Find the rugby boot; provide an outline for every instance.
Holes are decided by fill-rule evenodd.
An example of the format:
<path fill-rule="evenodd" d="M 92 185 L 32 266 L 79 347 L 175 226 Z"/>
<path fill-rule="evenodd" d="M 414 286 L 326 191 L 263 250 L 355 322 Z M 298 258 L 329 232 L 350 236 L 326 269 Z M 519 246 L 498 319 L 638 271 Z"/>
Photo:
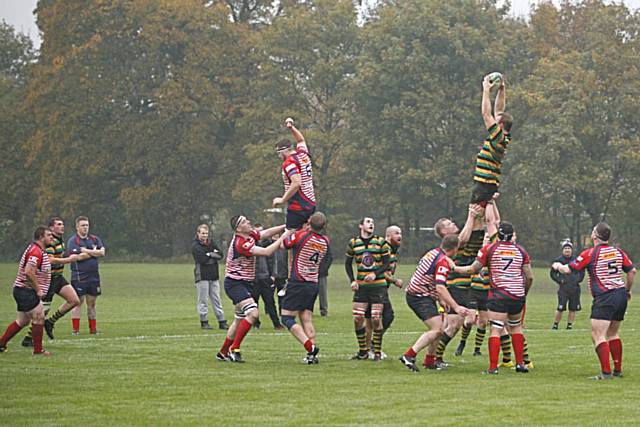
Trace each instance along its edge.
<path fill-rule="evenodd" d="M 515 371 L 519 373 L 528 373 L 529 371 L 529 369 L 523 364 L 519 364 L 515 366 Z"/>
<path fill-rule="evenodd" d="M 613 379 L 613 374 L 601 373 L 600 374 L 590 377 L 589 378 L 589 379 L 596 380 L 609 380 Z"/>
<path fill-rule="evenodd" d="M 23 347 L 32 347 L 34 346 L 33 342 L 32 337 L 28 336 L 25 336 L 22 341 L 21 344 Z"/>
<path fill-rule="evenodd" d="M 410 357 L 403 354 L 399 358 L 400 362 L 411 371 L 414 372 L 419 372 L 419 369 L 416 367 L 415 362 L 415 357 Z"/>
<path fill-rule="evenodd" d="M 239 350 L 234 350 L 229 353 L 229 359 L 231 362 L 240 363 L 244 363 L 244 361 L 241 354 Z"/>
<path fill-rule="evenodd" d="M 216 359 L 219 361 L 224 361 L 222 362 L 230 361 L 229 355 L 228 354 L 226 355 L 220 352 L 219 351 L 216 355 Z"/>
<path fill-rule="evenodd" d="M 483 375 L 498 375 L 499 373 L 498 368 L 493 368 L 495 369 L 488 369 L 482 372 Z"/>
<path fill-rule="evenodd" d="M 455 356 L 461 356 L 463 352 L 466 345 L 466 342 L 464 341 L 460 341 L 460 342 L 454 353 Z"/>
<path fill-rule="evenodd" d="M 355 355 L 350 358 L 352 360 L 365 360 L 369 359 L 369 355 L 368 351 L 358 351 Z"/>
<path fill-rule="evenodd" d="M 46 333 L 49 338 L 53 340 L 54 338 L 53 331 L 54 327 L 54 323 L 49 320 L 51 319 L 46 319 L 44 324 L 44 328 Z"/>

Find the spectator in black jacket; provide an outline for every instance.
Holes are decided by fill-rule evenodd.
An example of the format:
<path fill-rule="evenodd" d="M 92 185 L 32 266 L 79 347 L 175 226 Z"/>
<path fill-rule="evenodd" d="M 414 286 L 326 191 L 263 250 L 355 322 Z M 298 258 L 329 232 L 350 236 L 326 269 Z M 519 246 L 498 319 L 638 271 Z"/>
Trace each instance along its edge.
<path fill-rule="evenodd" d="M 288 250 L 282 247 L 275 251 L 273 255 L 269 257 L 269 261 L 271 268 L 272 279 L 276 289 L 278 292 L 278 312 L 280 313 L 284 296 L 284 294 L 280 296 L 280 291 L 283 291 L 286 285 L 288 277 Z M 275 235 L 271 237 L 273 241 L 278 239 L 280 235 Z"/>
<path fill-rule="evenodd" d="M 552 329 L 557 330 L 562 317 L 562 311 L 569 310 L 566 329 L 572 329 L 575 316 L 575 312 L 581 310 L 580 299 L 580 283 L 584 278 L 585 273 L 584 270 L 578 271 L 574 271 L 569 275 L 561 274 L 558 270 L 551 269 L 550 272 L 551 279 L 555 281 L 559 286 L 558 291 L 558 304 Z M 573 246 L 570 240 L 567 239 L 561 243 L 562 247 L 562 255 L 554 261 L 564 264 L 568 264 L 576 258 L 573 255 Z"/>
<path fill-rule="evenodd" d="M 332 253 L 330 245 L 325 256 L 322 260 L 319 266 L 319 275 L 318 279 L 319 293 L 319 299 L 320 313 L 322 317 L 328 316 L 328 278 L 329 270 L 333 260 Z"/>
<path fill-rule="evenodd" d="M 272 277 L 272 267 L 268 257 L 256 257 L 255 276 L 253 295 L 254 302 L 258 303 L 261 296 L 265 306 L 265 311 L 269 316 L 276 330 L 280 330 L 284 329 L 280 322 L 277 310 L 276 310 L 274 297 L 275 287 Z M 257 246 L 266 247 L 274 242 L 270 239 L 264 239 L 257 243 Z M 259 224 L 255 224 L 255 229 L 261 231 L 263 227 Z M 257 323 L 253 326 L 259 328 L 261 324 Z"/>
<path fill-rule="evenodd" d="M 212 329 L 208 321 L 208 299 L 210 299 L 215 315 L 219 323 L 219 328 L 225 330 L 229 328 L 225 319 L 220 297 L 220 292 L 218 262 L 223 256 L 222 252 L 213 241 L 209 239 L 209 228 L 206 224 L 202 224 L 197 227 L 196 236 L 192 243 L 192 253 L 195 263 L 194 275 L 197 292 L 197 310 L 199 314 L 202 329 Z"/>

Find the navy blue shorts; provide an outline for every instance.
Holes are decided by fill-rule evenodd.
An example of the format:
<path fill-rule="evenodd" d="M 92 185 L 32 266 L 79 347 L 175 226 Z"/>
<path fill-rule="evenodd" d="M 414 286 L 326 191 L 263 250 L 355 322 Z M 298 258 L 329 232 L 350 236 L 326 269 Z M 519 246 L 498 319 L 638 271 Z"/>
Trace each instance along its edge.
<path fill-rule="evenodd" d="M 591 319 L 615 321 L 623 321 L 626 310 L 628 301 L 627 293 L 625 288 L 621 288 L 601 294 L 593 299 L 591 315 Z"/>
<path fill-rule="evenodd" d="M 524 297 L 518 299 L 514 299 L 504 295 L 495 292 L 491 290 L 488 297 L 487 303 L 487 307 L 488 311 L 500 313 L 506 313 L 510 315 L 515 315 L 520 313 L 524 308 L 526 301 Z"/>
<path fill-rule="evenodd" d="M 557 311 L 565 311 L 568 307 L 569 311 L 581 311 L 580 297 L 580 293 L 581 293 L 579 285 L 572 285 L 566 284 L 560 286 L 558 290 L 558 302 Z"/>
<path fill-rule="evenodd" d="M 295 230 L 301 229 L 307 222 L 311 216 L 315 211 L 315 206 L 310 210 L 295 211 L 293 210 L 287 209 L 286 216 L 286 229 Z"/>
<path fill-rule="evenodd" d="M 440 315 L 437 302 L 431 297 L 425 297 L 415 296 L 408 293 L 406 295 L 407 306 L 408 305 L 420 320 L 425 321 L 429 319 Z"/>
<path fill-rule="evenodd" d="M 310 282 L 299 282 L 290 280 L 287 284 L 287 290 L 281 308 L 290 311 L 302 311 L 307 310 L 312 311 L 319 291 L 318 284 Z"/>
<path fill-rule="evenodd" d="M 224 282 L 224 289 L 226 294 L 232 301 L 234 305 L 238 304 L 240 302 L 249 298 L 253 298 L 252 293 L 253 287 L 253 283 L 248 281 L 244 281 L 232 279 L 228 277 L 225 277 Z"/>
<path fill-rule="evenodd" d="M 68 281 L 61 275 L 51 276 L 51 283 L 47 293 L 43 300 L 43 301 L 48 302 L 52 302 L 54 295 L 59 293 L 65 286 L 69 285 Z"/>
<path fill-rule="evenodd" d="M 101 295 L 101 289 L 100 282 L 80 282 L 72 281 L 72 286 L 76 292 L 79 298 L 85 295 L 95 296 L 96 297 Z"/>
<path fill-rule="evenodd" d="M 13 287 L 13 296 L 16 302 L 17 306 L 17 311 L 22 312 L 28 312 L 32 310 L 37 307 L 40 302 L 35 290 L 33 288 Z"/>
<path fill-rule="evenodd" d="M 469 300 L 470 288 L 466 287 L 452 286 L 447 286 L 447 289 L 451 296 L 454 301 L 459 305 L 465 307 L 469 307 Z M 447 314 L 458 314 L 451 307 Z"/>
<path fill-rule="evenodd" d="M 468 305 L 467 308 L 474 309 L 480 311 L 487 311 L 487 306 L 488 290 L 483 290 L 472 288 L 469 291 Z"/>

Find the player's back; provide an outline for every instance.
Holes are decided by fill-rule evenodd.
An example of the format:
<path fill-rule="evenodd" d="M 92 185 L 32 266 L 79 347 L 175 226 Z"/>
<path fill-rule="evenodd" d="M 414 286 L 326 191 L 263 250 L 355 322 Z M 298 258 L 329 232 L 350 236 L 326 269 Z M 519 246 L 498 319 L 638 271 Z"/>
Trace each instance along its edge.
<path fill-rule="evenodd" d="M 290 279 L 295 281 L 302 282 L 318 283 L 318 276 L 320 264 L 325 257 L 329 247 L 329 240 L 327 237 L 310 230 L 300 230 L 285 240 L 285 247 L 291 249 L 290 266 Z"/>
<path fill-rule="evenodd" d="M 525 279 L 523 266 L 530 263 L 528 255 L 522 247 L 512 242 L 504 241 L 499 241 L 489 245 L 484 249 L 481 252 L 486 250 L 489 258 L 488 263 L 491 286 L 507 292 L 512 295 L 518 297 L 525 297 Z"/>

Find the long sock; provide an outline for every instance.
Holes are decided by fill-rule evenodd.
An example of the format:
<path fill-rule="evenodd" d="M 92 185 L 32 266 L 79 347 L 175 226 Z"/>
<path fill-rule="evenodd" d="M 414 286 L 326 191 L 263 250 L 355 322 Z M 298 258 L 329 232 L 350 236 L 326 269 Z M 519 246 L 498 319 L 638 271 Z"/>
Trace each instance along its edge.
<path fill-rule="evenodd" d="M 22 328 L 22 326 L 19 326 L 17 322 L 15 321 L 8 325 L 8 326 L 5 332 L 1 338 L 0 336 L 0 343 L 4 346 L 6 346 L 7 342 L 17 334 Z"/>
<path fill-rule="evenodd" d="M 97 329 L 96 328 L 96 319 L 88 319 L 89 326 L 90 332 L 95 333 Z"/>
<path fill-rule="evenodd" d="M 423 362 L 423 366 L 425 367 L 429 367 L 435 365 L 436 360 L 436 356 L 433 354 L 426 354 Z"/>
<path fill-rule="evenodd" d="M 602 372 L 606 374 L 611 374 L 610 359 L 610 351 L 609 342 L 605 341 L 596 346 L 596 350 L 600 363 Z"/>
<path fill-rule="evenodd" d="M 449 342 L 451 341 L 452 337 L 445 333 L 443 333 L 436 349 L 436 358 L 441 359 L 442 359 L 444 353 Z"/>
<path fill-rule="evenodd" d="M 220 353 L 224 355 L 227 355 L 229 352 L 230 346 L 232 345 L 233 341 L 233 339 L 227 336 L 220 350 Z"/>
<path fill-rule="evenodd" d="M 509 334 L 500 336 L 500 344 L 502 352 L 503 355 L 502 360 L 503 363 L 507 363 L 511 362 L 511 338 Z"/>
<path fill-rule="evenodd" d="M 486 334 L 486 329 L 482 328 L 478 328 L 476 329 L 475 342 L 475 347 L 474 351 L 480 351 L 481 348 Z"/>
<path fill-rule="evenodd" d="M 404 354 L 405 356 L 410 357 L 416 357 L 417 355 L 417 354 L 413 348 L 414 347 L 409 347 L 409 348 Z"/>
<path fill-rule="evenodd" d="M 311 352 L 313 349 L 313 342 L 309 339 L 308 338 L 304 344 L 304 347 L 307 352 Z"/>
<path fill-rule="evenodd" d="M 56 322 L 66 314 L 66 312 L 63 313 L 59 308 L 53 315 L 48 318 L 49 322 L 53 324 Z"/>
<path fill-rule="evenodd" d="M 516 333 L 511 336 L 516 362 L 516 364 L 522 365 L 524 363 L 523 359 L 523 355 L 524 337 L 522 333 Z"/>
<path fill-rule="evenodd" d="M 72 327 L 73 331 L 79 331 L 80 325 L 80 319 L 78 318 L 72 318 Z"/>
<path fill-rule="evenodd" d="M 230 347 L 231 351 L 239 349 L 242 342 L 248 332 L 251 328 L 252 325 L 246 319 L 242 319 L 238 324 L 236 330 L 236 334 L 232 344 Z"/>
<path fill-rule="evenodd" d="M 361 354 L 367 353 L 368 349 L 366 341 L 366 331 L 365 327 L 360 329 L 356 329 L 355 332 L 357 338 L 359 350 Z"/>
<path fill-rule="evenodd" d="M 471 331 L 472 327 L 472 325 L 467 325 L 465 324 L 462 329 L 461 336 L 461 341 L 466 343 L 468 337 Z"/>
<path fill-rule="evenodd" d="M 501 343 L 501 337 L 490 336 L 488 344 L 489 352 L 489 358 L 490 362 L 489 369 L 493 370 L 498 367 L 498 363 L 500 351 Z"/>
<path fill-rule="evenodd" d="M 528 349 L 528 344 L 526 338 L 523 334 L 523 361 L 525 364 L 530 363 L 530 361 Z"/>
<path fill-rule="evenodd" d="M 621 372 L 622 368 L 622 341 L 618 338 L 611 340 L 608 342 L 611 354 L 614 364 L 614 372 Z"/>
<path fill-rule="evenodd" d="M 43 337 L 43 326 L 44 325 L 41 324 L 37 325 L 32 325 L 33 335 L 33 339 L 34 347 L 33 354 L 37 354 L 42 353 L 43 349 L 42 341 Z"/>
<path fill-rule="evenodd" d="M 383 330 L 374 330 L 373 333 L 373 341 L 374 351 L 377 355 L 381 353 L 382 343 Z"/>

